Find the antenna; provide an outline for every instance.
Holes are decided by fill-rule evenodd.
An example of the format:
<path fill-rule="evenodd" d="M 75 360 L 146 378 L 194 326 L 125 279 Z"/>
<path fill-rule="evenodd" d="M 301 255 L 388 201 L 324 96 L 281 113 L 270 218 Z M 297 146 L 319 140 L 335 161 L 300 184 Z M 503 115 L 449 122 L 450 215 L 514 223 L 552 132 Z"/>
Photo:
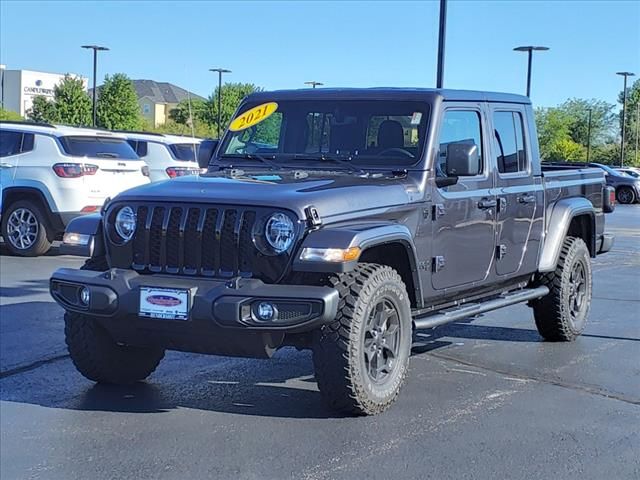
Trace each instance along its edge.
<path fill-rule="evenodd" d="M 190 92 L 187 90 L 188 107 L 189 113 L 190 124 L 192 136 L 193 146 L 194 162 L 198 163 L 197 162 L 196 145 L 195 139 L 194 118 L 192 112 L 192 107 L 190 95 Z"/>

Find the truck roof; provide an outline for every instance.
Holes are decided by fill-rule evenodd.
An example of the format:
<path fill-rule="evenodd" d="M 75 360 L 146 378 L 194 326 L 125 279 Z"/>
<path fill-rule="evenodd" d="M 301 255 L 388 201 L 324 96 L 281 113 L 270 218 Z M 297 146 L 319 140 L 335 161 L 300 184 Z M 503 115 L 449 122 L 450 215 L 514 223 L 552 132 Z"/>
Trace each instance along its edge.
<path fill-rule="evenodd" d="M 524 95 L 495 92 L 447 89 L 423 88 L 406 88 L 377 87 L 373 88 L 335 88 L 301 89 L 266 91 L 254 93 L 246 98 L 252 101 L 269 100 L 276 98 L 284 100 L 333 99 L 346 100 L 350 99 L 391 100 L 398 99 L 420 101 L 432 101 L 438 98 L 443 100 L 454 101 L 494 102 L 507 103 L 530 104 L 530 99 Z"/>

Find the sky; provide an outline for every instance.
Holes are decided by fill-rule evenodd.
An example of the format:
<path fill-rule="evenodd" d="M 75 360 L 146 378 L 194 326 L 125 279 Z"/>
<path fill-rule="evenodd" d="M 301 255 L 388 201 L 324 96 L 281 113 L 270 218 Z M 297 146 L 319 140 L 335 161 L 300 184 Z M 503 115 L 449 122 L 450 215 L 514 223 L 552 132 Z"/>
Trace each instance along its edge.
<path fill-rule="evenodd" d="M 170 82 L 203 96 L 211 95 L 218 78 L 207 69 L 221 66 L 233 71 L 224 80 L 253 83 L 266 89 L 304 88 L 304 81 L 321 81 L 328 87 L 408 86 L 435 87 L 439 5 L 438 1 L 341 1 L 307 2 L 138 1 L 50 1 L 46 2 L 2 0 L 0 4 L 0 61 L 8 69 L 25 69 L 61 73 L 70 72 L 92 77 L 92 53 L 79 47 L 84 44 L 98 44 L 111 48 L 99 56 L 98 85 L 105 74 L 124 72 L 131 78 Z M 614 72 L 631 71 L 640 76 L 640 0 L 613 1 L 449 0 L 448 7 L 444 87 L 524 93 L 526 84 L 526 54 L 511 51 L 518 45 L 545 45 L 551 50 L 533 55 L 532 101 L 539 106 L 553 106 L 573 97 L 602 99 L 615 104 L 623 80 Z"/>

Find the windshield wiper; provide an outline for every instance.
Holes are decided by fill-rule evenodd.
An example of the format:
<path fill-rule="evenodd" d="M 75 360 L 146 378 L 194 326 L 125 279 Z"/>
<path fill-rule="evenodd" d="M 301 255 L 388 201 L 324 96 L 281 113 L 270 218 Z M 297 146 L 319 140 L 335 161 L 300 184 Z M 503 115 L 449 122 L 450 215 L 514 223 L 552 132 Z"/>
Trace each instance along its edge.
<path fill-rule="evenodd" d="M 275 162 L 259 154 L 253 153 L 247 153 L 245 154 L 224 154 L 219 157 L 222 158 L 228 158 L 252 160 L 256 159 L 271 167 L 271 169 L 279 169 L 283 167 Z"/>
<path fill-rule="evenodd" d="M 306 154 L 294 154 L 293 157 L 295 159 L 318 161 L 324 162 L 329 161 L 342 165 L 349 169 L 351 171 L 365 174 L 369 173 L 360 167 L 353 165 L 350 160 L 346 160 L 338 157 L 333 156 L 329 156 L 323 153 L 319 153 L 318 155 Z"/>
<path fill-rule="evenodd" d="M 109 152 L 97 152 L 96 155 L 97 157 L 112 158 L 119 158 L 119 155 L 115 153 Z"/>

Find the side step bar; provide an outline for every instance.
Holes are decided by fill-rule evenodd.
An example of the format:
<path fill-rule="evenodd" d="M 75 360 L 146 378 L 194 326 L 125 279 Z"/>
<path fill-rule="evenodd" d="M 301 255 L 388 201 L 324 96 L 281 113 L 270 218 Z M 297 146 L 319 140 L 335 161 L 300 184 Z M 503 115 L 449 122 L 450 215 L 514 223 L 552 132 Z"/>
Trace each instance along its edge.
<path fill-rule="evenodd" d="M 469 304 L 449 309 L 445 311 L 414 319 L 413 322 L 415 330 L 433 328 L 451 322 L 460 320 L 504 307 L 543 297 L 549 293 L 549 289 L 545 286 L 541 286 L 536 288 L 520 290 L 516 292 L 506 294 L 494 299 L 483 302 Z"/>

